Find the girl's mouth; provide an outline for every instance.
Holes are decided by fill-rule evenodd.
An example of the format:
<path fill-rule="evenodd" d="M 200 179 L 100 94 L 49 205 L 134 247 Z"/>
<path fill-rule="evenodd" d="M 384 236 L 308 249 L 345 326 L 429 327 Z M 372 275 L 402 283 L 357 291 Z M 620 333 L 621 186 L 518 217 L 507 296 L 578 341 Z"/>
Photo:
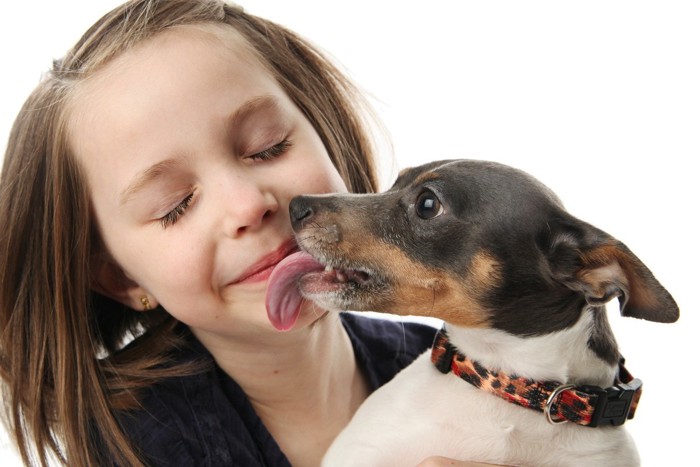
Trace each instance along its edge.
<path fill-rule="evenodd" d="M 298 250 L 296 243 L 291 239 L 272 252 L 264 256 L 250 267 L 235 280 L 232 284 L 251 283 L 262 282 L 268 280 L 274 269 L 279 263 L 291 254 Z"/>

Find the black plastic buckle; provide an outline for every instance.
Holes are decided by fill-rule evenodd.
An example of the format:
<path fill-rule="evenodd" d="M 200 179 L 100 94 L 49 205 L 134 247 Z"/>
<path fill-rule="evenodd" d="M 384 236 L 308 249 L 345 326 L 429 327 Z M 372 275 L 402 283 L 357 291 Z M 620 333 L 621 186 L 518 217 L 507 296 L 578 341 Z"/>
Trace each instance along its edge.
<path fill-rule="evenodd" d="M 642 384 L 641 380 L 635 378 L 627 383 L 619 383 L 609 388 L 605 389 L 593 386 L 585 386 L 580 388 L 581 392 L 597 395 L 597 399 L 589 427 L 605 426 L 609 425 L 618 426 L 624 424 L 627 419 L 631 419 L 630 411 L 636 394 L 641 388 Z"/>
<path fill-rule="evenodd" d="M 452 369 L 452 363 L 454 356 L 456 352 L 456 349 L 449 341 L 444 343 L 445 352 L 437 362 L 435 362 L 435 365 L 440 372 L 444 374 L 449 373 Z"/>
<path fill-rule="evenodd" d="M 450 343 L 447 333 L 445 325 L 435 334 L 432 346 L 433 355 L 432 356 L 434 365 L 441 373 L 446 374 L 451 371 L 452 363 L 453 358 L 456 352 L 456 348 Z M 443 353 L 439 358 L 434 359 L 436 357 L 435 353 L 438 348 L 439 347 L 445 348 Z"/>

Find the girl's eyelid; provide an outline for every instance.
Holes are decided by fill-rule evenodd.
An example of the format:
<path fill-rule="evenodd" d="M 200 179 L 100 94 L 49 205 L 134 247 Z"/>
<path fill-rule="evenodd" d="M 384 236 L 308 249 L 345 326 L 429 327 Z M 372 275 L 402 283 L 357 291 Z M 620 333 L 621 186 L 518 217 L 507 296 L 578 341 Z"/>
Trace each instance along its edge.
<path fill-rule="evenodd" d="M 160 194 L 160 197 L 153 203 L 157 203 L 157 207 L 152 208 L 151 217 L 154 219 L 160 219 L 179 205 L 187 198 L 193 195 L 195 191 L 195 187 L 189 187 L 191 188 L 173 190 L 168 194 Z"/>

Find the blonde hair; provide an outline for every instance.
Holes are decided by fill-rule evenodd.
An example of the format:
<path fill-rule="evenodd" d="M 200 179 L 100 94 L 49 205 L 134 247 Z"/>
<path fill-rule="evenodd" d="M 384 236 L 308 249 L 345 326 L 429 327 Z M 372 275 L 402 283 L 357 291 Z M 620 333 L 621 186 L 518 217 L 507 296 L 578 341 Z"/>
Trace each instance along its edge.
<path fill-rule="evenodd" d="M 168 367 L 168 355 L 177 347 L 176 322 L 161 310 L 140 314 L 90 291 L 92 261 L 103 249 L 94 223 L 85 180 L 69 148 L 66 125 L 73 88 L 115 57 L 165 29 L 185 25 L 218 24 L 235 28 L 242 35 L 319 134 L 333 163 L 352 192 L 376 191 L 378 184 L 366 118 L 368 108 L 359 92 L 327 58 L 308 42 L 282 26 L 248 14 L 236 6 L 217 0 L 132 0 L 113 10 L 93 25 L 65 57 L 57 62 L 24 104 L 11 131 L 0 183 L 0 371 L 7 422 L 25 463 L 47 465 L 50 455 L 69 465 L 96 465 L 107 459 L 120 465 L 143 465 L 141 460 L 120 428 L 114 414 L 138 405 L 138 391 L 163 377 L 200 371 L 199 367 Z M 130 333 L 146 333 L 124 350 L 121 345 Z"/>

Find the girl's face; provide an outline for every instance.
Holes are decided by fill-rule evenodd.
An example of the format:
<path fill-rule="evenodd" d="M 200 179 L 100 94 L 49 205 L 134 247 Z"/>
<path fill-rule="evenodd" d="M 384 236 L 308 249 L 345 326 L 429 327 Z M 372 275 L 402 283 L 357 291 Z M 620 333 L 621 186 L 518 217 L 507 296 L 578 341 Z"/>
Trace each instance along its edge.
<path fill-rule="evenodd" d="M 231 29 L 187 27 L 161 33 L 114 60 L 78 88 L 73 107 L 71 127 L 71 145 L 86 173 L 94 211 L 106 249 L 118 267 L 101 264 L 96 281 L 125 303 L 139 310 L 139 297 L 146 293 L 162 305 L 169 313 L 201 333 L 243 337 L 252 331 L 271 330 L 263 304 L 270 268 L 289 252 L 292 232 L 288 218 L 288 203 L 297 194 L 347 191 L 314 128 L 245 45 L 244 39 Z M 306 304 L 297 326 L 310 323 L 318 316 L 311 304 Z"/>

